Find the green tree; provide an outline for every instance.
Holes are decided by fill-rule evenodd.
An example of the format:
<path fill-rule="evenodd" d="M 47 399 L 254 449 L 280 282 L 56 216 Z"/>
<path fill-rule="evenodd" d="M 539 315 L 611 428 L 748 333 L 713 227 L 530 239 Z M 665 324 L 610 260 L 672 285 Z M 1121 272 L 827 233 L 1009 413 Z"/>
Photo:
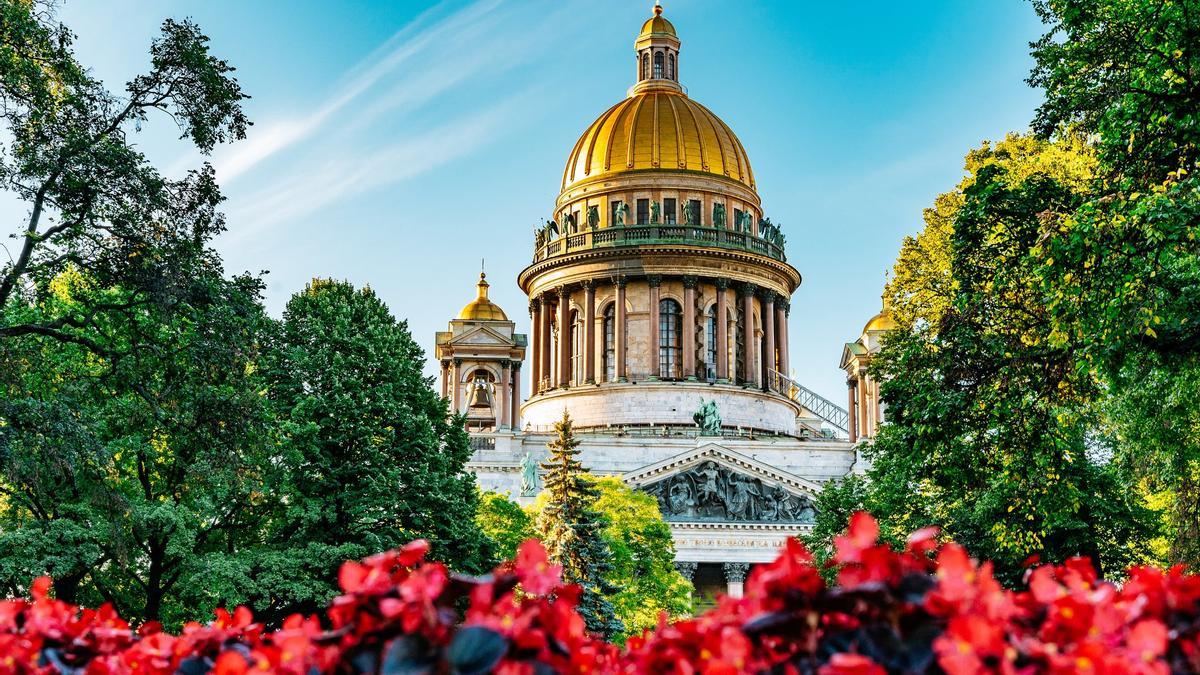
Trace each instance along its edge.
<path fill-rule="evenodd" d="M 476 521 L 482 532 L 495 542 L 497 557 L 501 560 L 513 560 L 521 543 L 529 538 L 536 538 L 535 517 L 528 511 L 509 499 L 507 495 L 491 491 L 484 491 L 481 495 Z"/>
<path fill-rule="evenodd" d="M 862 504 L 881 518 L 885 533 L 897 538 L 918 527 L 936 523 L 978 556 L 995 560 L 1000 574 L 1015 582 L 1028 555 L 1056 561 L 1075 555 L 1089 555 L 1107 572 L 1143 558 L 1151 530 L 1144 506 L 1120 482 L 1121 475 L 1102 446 L 1101 381 L 1059 336 L 1044 295 L 1040 241 L 1087 200 L 1097 162 L 1078 136 L 1052 142 L 1012 135 L 1003 142 L 973 151 L 967 158 L 968 175 L 953 194 L 939 198 L 937 212 L 920 238 L 906 242 L 889 291 L 901 329 L 888 337 L 873 367 L 889 409 L 889 421 L 867 452 L 872 464 Z"/>
<path fill-rule="evenodd" d="M 537 519 L 537 529 L 551 559 L 563 567 L 563 578 L 567 583 L 578 584 L 582 590 L 578 609 L 592 632 L 611 639 L 625 630 L 608 598 L 617 590 L 607 579 L 613 568 L 612 554 L 602 531 L 606 523 L 594 507 L 600 493 L 577 458 L 579 441 L 574 437 L 569 413 L 564 409 L 563 418 L 555 424 L 556 438 L 549 443 L 550 456 L 543 464 L 546 501 Z"/>
<path fill-rule="evenodd" d="M 256 607 L 273 615 L 323 605 L 335 592 L 336 570 L 342 561 L 380 552 L 419 537 L 431 541 L 433 556 L 462 571 L 481 573 L 493 563 L 491 543 L 474 522 L 480 496 L 473 476 L 464 469 L 472 453 L 461 419 L 452 416 L 423 373 L 424 355 L 403 322 L 397 322 L 371 288 L 356 289 L 348 283 L 317 279 L 289 300 L 278 336 L 269 347 L 263 365 L 272 410 L 280 429 L 280 466 L 275 487 L 281 508 L 271 527 L 270 538 L 278 552 L 267 569 L 274 584 Z"/>

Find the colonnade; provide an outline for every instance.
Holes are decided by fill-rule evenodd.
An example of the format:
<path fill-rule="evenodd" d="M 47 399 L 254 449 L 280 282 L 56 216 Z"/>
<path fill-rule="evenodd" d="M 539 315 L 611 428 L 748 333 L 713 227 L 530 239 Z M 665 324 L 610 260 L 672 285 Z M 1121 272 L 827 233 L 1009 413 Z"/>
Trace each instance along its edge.
<path fill-rule="evenodd" d="M 744 597 L 744 582 L 750 570 L 750 563 L 742 562 L 726 562 L 721 564 L 723 573 L 726 583 L 726 593 L 729 597 L 736 598 Z M 687 561 L 676 561 L 674 565 L 681 575 L 694 584 L 696 573 L 700 564 L 709 564 Z"/>
<path fill-rule="evenodd" d="M 597 340 L 597 291 L 604 287 L 614 306 L 612 332 L 613 371 L 611 379 L 622 383 L 635 377 L 649 379 L 707 380 L 760 387 L 766 390 L 778 388 L 775 373 L 788 373 L 788 315 L 791 307 L 786 297 L 768 288 L 749 283 L 732 283 L 728 278 L 703 278 L 689 274 L 672 278 L 654 274 L 633 278 L 623 276 L 601 282 L 593 280 L 561 286 L 534 296 L 530 304 L 533 395 L 551 389 L 602 382 L 611 378 L 599 365 L 607 345 L 605 340 Z M 638 360 L 650 364 L 650 372 L 630 373 L 629 296 L 631 284 L 646 284 L 648 334 L 643 347 L 649 351 Z M 659 351 L 666 346 L 660 333 L 663 322 L 660 291 L 665 281 L 682 282 L 680 333 L 669 346 L 681 353 L 677 374 L 673 363 L 665 365 Z M 702 287 L 715 293 L 715 364 L 708 363 L 711 346 L 701 356 L 697 334 L 705 334 L 709 319 L 703 307 L 697 312 L 697 294 Z M 731 349 L 731 341 L 742 337 L 740 355 Z M 574 330 L 573 310 L 582 323 L 581 330 Z M 697 366 L 712 367 L 711 375 Z M 733 359 L 740 357 L 740 363 L 730 364 Z M 584 342 L 576 348 L 574 339 Z"/>
<path fill-rule="evenodd" d="M 882 421 L 884 412 L 881 402 L 878 382 L 868 374 L 867 369 L 864 367 L 857 370 L 852 377 L 847 380 L 848 391 L 849 437 L 850 442 L 854 443 L 861 439 L 873 439 Z"/>
<path fill-rule="evenodd" d="M 473 381 L 469 376 L 476 371 L 482 369 L 494 377 L 494 371 L 498 369 L 499 377 L 493 382 L 495 398 L 494 408 L 496 429 L 505 428 L 518 429 L 520 425 L 521 380 L 520 373 L 522 361 L 507 359 L 484 361 L 455 358 L 441 360 L 442 398 L 451 398 L 451 410 L 456 413 L 465 413 L 463 395 L 468 393 Z"/>

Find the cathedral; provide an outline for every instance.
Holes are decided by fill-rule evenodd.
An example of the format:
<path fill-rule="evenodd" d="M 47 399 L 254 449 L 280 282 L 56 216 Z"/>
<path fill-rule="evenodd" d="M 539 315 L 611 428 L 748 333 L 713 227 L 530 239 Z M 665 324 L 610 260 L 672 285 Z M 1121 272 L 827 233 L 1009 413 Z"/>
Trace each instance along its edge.
<path fill-rule="evenodd" d="M 655 496 L 674 536 L 677 566 L 703 596 L 719 591 L 738 596 L 751 565 L 771 560 L 786 538 L 811 529 L 821 485 L 864 468 L 857 443 L 871 439 L 885 412 L 866 368 L 891 320 L 885 307 L 843 351 L 841 368 L 847 372 L 847 408 L 821 397 L 788 378 L 790 299 L 803 277 L 788 260 L 785 233 L 765 215 L 747 152 L 728 124 L 689 96 L 679 80 L 682 42 L 658 5 L 635 38 L 635 83 L 624 98 L 596 118 L 570 147 L 551 218 L 534 233 L 532 260 L 515 281 L 530 300 L 527 334 L 488 295 L 489 283 L 481 273 L 476 296 L 436 338 L 435 354 L 441 369 L 441 394 L 466 418 L 475 453 L 469 465 L 483 489 L 500 491 L 527 505 L 541 488 L 537 465 L 545 458 L 554 423 L 568 410 L 581 443 L 581 460 L 595 475 L 616 476 L 630 486 Z M 529 392 L 520 386 L 527 367 Z"/>

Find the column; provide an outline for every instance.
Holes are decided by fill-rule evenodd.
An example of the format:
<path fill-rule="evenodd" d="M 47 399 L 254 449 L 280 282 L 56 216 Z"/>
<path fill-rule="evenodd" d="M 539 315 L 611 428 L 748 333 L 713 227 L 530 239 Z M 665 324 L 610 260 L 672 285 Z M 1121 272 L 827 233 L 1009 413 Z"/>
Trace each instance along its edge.
<path fill-rule="evenodd" d="M 497 392 L 497 399 L 496 403 L 497 413 L 497 418 L 496 423 L 497 429 L 509 428 L 510 392 L 510 363 L 507 359 L 500 362 L 501 372 L 501 380 Z"/>
<path fill-rule="evenodd" d="M 755 288 L 753 284 L 746 283 L 741 286 L 740 290 L 743 306 L 743 326 L 742 324 L 744 346 L 743 355 L 743 371 L 748 383 L 758 384 L 758 374 L 754 366 L 754 329 L 753 300 Z"/>
<path fill-rule="evenodd" d="M 531 379 L 531 394 L 537 394 L 540 390 L 540 381 L 541 365 L 540 360 L 541 338 L 541 320 L 542 304 L 540 298 L 533 298 L 530 302 L 529 309 L 531 320 L 530 343 L 530 352 L 532 356 Z"/>
<path fill-rule="evenodd" d="M 584 312 L 584 330 L 582 350 L 584 358 L 584 382 L 591 384 L 596 383 L 596 375 L 595 370 L 596 366 L 595 303 L 595 285 L 590 279 L 583 283 L 585 293 Z"/>
<path fill-rule="evenodd" d="M 848 425 L 849 442 L 856 443 L 858 439 L 857 424 L 857 410 L 856 380 L 852 379 L 847 379 L 848 395 Z"/>
<path fill-rule="evenodd" d="M 571 336 L 572 328 L 570 318 L 570 298 L 568 289 L 564 286 L 558 289 L 559 298 L 557 315 L 558 331 L 558 379 L 557 386 L 565 388 L 570 386 L 571 380 Z"/>
<path fill-rule="evenodd" d="M 683 375 L 687 380 L 692 381 L 696 380 L 696 325 L 695 306 L 696 286 L 699 279 L 695 276 L 683 276 L 684 295 L 682 348 L 683 352 L 682 365 Z"/>
<path fill-rule="evenodd" d="M 730 280 L 723 278 L 717 278 L 715 282 L 717 297 L 716 311 L 717 315 L 716 325 L 717 353 L 717 370 L 716 375 L 719 382 L 729 382 L 728 320 L 727 291 Z"/>
<path fill-rule="evenodd" d="M 539 382 L 538 386 L 539 390 L 553 386 L 549 379 L 551 375 L 552 342 L 551 321 L 551 303 L 549 293 L 544 293 L 541 297 L 541 329 L 540 353 L 538 357 L 540 363 Z"/>
<path fill-rule="evenodd" d="M 770 390 L 775 380 L 775 371 L 777 371 L 776 349 L 774 292 L 770 290 L 764 290 L 761 297 L 762 305 L 762 321 L 764 329 L 763 368 L 763 390 Z"/>
<path fill-rule="evenodd" d="M 698 562 L 682 561 L 677 561 L 674 562 L 675 569 L 686 579 L 691 583 L 694 579 L 695 573 L 698 566 Z"/>
<path fill-rule="evenodd" d="M 789 344 L 787 323 L 790 306 L 790 301 L 781 296 L 776 303 L 776 328 L 779 354 L 779 371 L 785 376 L 790 377 Z"/>
<path fill-rule="evenodd" d="M 858 386 L 856 387 L 858 396 L 859 437 L 864 438 L 869 438 L 868 420 L 869 420 L 867 393 L 868 386 L 865 369 L 858 370 Z"/>
<path fill-rule="evenodd" d="M 441 396 L 444 400 L 448 396 L 449 376 L 449 360 L 444 359 L 440 362 L 441 370 Z"/>
<path fill-rule="evenodd" d="M 743 596 L 744 582 L 749 569 L 749 563 L 739 562 L 728 562 L 724 564 L 724 570 L 727 583 L 727 595 L 733 598 L 740 598 Z"/>
<path fill-rule="evenodd" d="M 516 361 L 512 363 L 512 395 L 510 405 L 510 427 L 515 430 L 520 430 L 521 378 L 521 361 Z"/>
<path fill-rule="evenodd" d="M 616 325 L 614 330 L 616 369 L 616 378 L 618 382 L 627 382 L 626 353 L 627 321 L 626 302 L 626 294 L 627 278 L 623 276 L 617 279 L 615 300 L 616 306 Z"/>
<path fill-rule="evenodd" d="M 659 348 L 660 340 L 660 286 L 662 279 L 662 275 L 648 275 L 647 280 L 649 287 L 649 346 L 650 366 L 648 379 L 657 379 L 661 377 Z"/>
<path fill-rule="evenodd" d="M 460 410 L 460 392 L 461 388 L 459 380 L 461 379 L 461 371 L 462 359 L 454 359 L 453 363 L 451 387 L 452 387 L 452 413 L 457 414 Z"/>

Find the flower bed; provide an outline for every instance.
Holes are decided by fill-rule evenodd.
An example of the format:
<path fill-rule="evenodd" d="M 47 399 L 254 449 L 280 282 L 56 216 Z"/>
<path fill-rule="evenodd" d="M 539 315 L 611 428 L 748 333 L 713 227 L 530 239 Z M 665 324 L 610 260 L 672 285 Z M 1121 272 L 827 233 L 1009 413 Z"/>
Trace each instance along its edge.
<path fill-rule="evenodd" d="M 843 675 L 893 672 L 1114 673 L 1200 672 L 1200 579 L 1178 569 L 1133 568 L 1121 587 L 1100 580 L 1086 559 L 1031 569 L 1026 591 L 1006 591 L 994 580 L 989 563 L 977 564 L 956 544 L 938 544 L 933 528 L 914 532 L 903 552 L 878 543 L 878 527 L 869 515 L 854 516 L 847 534 L 836 539 L 836 585 L 826 585 L 805 548 L 791 540 L 776 560 L 753 570 L 743 599 L 722 598 L 710 612 L 631 639 L 624 650 L 589 636 L 574 608 L 578 589 L 559 584 L 559 573 L 537 541 L 524 542 L 516 559 L 484 578 L 460 577 L 425 559 L 428 546 L 422 541 L 360 562 L 346 562 L 339 573 L 342 591 L 321 618 L 292 616 L 276 631 L 265 631 L 248 609 L 219 610 L 210 625 L 189 624 L 175 637 L 151 622 L 134 630 L 109 607 L 85 611 L 49 597 L 50 579 L 37 579 L 29 599 L 0 601 L 0 673 L 221 673 L 487 672 L 724 673 L 763 671 Z"/>

